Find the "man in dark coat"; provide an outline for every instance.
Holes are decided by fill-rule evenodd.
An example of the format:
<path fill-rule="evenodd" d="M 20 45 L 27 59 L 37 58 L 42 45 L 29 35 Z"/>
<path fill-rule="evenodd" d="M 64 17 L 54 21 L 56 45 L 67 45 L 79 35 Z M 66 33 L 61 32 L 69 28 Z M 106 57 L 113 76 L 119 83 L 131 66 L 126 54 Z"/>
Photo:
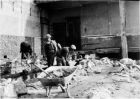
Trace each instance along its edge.
<path fill-rule="evenodd" d="M 21 42 L 20 47 L 21 59 L 25 59 L 29 58 L 32 54 L 32 50 L 31 46 L 28 42 L 28 41 L 25 40 L 24 42 Z"/>
<path fill-rule="evenodd" d="M 46 37 L 46 42 L 44 47 L 45 49 L 45 55 L 47 59 L 48 65 L 48 67 L 53 66 L 54 60 L 55 56 L 56 58 L 57 46 L 55 41 L 51 39 L 51 35 L 49 34 L 47 34 Z"/>

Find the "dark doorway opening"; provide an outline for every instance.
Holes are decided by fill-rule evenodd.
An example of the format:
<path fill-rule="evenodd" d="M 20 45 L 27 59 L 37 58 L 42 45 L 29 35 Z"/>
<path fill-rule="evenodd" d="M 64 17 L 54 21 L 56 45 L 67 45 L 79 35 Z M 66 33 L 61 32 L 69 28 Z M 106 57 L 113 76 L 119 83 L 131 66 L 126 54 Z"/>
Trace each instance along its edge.
<path fill-rule="evenodd" d="M 76 45 L 78 51 L 79 50 L 81 49 L 81 43 L 80 28 L 80 17 L 67 17 L 66 19 L 65 17 L 65 22 L 53 23 L 53 35 L 54 39 L 58 42 L 63 46 L 69 46 L 73 44 Z"/>
<path fill-rule="evenodd" d="M 68 45 L 69 45 L 73 44 L 76 45 L 78 51 L 79 50 L 81 49 L 81 41 L 80 28 L 80 17 L 68 17 L 67 19 L 66 17 L 67 29 L 68 41 Z"/>
<path fill-rule="evenodd" d="M 55 40 L 63 46 L 66 46 L 67 45 L 66 34 L 66 23 L 64 22 L 60 23 L 53 23 L 53 36 Z"/>

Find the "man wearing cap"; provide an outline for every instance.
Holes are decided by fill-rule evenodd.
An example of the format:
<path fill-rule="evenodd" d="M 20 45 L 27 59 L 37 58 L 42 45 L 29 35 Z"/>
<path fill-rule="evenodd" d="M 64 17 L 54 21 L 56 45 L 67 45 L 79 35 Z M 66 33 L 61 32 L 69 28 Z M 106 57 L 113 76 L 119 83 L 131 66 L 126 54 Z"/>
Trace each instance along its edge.
<path fill-rule="evenodd" d="M 53 39 L 52 41 L 51 36 L 52 35 L 48 34 L 46 36 L 46 42 L 44 47 L 45 49 L 45 55 L 47 59 L 48 65 L 48 67 L 53 66 L 55 56 L 56 56 L 57 49 L 57 45 L 55 44 L 57 44 Z"/>
<path fill-rule="evenodd" d="M 76 46 L 72 44 L 70 47 L 70 51 L 69 54 L 72 58 L 72 60 L 76 60 L 77 58 L 77 56 L 75 52 L 76 48 Z"/>
<path fill-rule="evenodd" d="M 60 52 L 60 54 L 57 58 L 57 62 L 58 64 L 56 65 L 61 66 L 69 66 L 70 65 L 68 61 L 68 58 L 71 57 L 72 57 L 73 60 L 77 59 L 76 58 L 76 52 L 75 54 L 76 46 L 74 45 L 69 46 L 71 47 L 63 47 Z"/>

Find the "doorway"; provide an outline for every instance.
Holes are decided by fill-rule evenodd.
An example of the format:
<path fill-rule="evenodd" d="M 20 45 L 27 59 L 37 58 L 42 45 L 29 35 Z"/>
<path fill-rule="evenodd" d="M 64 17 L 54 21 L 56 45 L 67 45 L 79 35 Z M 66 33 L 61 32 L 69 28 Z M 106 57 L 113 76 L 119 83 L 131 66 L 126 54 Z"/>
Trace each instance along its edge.
<path fill-rule="evenodd" d="M 66 22 L 53 23 L 53 35 L 54 39 L 58 42 L 63 46 L 69 46 L 73 44 L 76 45 L 78 51 L 79 50 L 81 49 L 81 43 L 80 28 L 80 17 L 68 17 L 64 19 L 65 21 Z"/>
<path fill-rule="evenodd" d="M 79 50 L 81 49 L 81 42 L 80 29 L 80 17 L 69 17 L 67 18 L 66 19 L 67 26 L 67 30 L 68 40 L 67 38 L 68 42 L 67 42 L 69 46 L 73 44 L 76 45 L 78 51 Z"/>
<path fill-rule="evenodd" d="M 59 23 L 53 23 L 53 39 L 54 39 L 63 46 L 66 46 L 67 45 L 67 41 L 66 38 L 67 40 L 66 35 L 66 23 L 65 22 L 61 22 Z"/>

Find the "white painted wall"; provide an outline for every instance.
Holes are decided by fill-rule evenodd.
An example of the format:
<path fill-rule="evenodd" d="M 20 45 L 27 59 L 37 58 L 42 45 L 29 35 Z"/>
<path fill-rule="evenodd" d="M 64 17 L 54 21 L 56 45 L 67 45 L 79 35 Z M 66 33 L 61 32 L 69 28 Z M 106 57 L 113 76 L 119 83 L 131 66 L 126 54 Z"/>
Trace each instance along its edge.
<path fill-rule="evenodd" d="M 1 30 L 0 34 L 3 35 L 9 35 L 22 36 L 39 37 L 40 37 L 40 23 L 39 12 L 35 5 L 31 4 L 27 2 L 23 2 L 23 0 L 21 4 L 20 0 L 15 2 L 14 3 L 14 7 L 11 2 L 7 0 L 5 1 L 3 0 L 2 5 L 2 7 L 0 9 L 0 30 Z"/>
<path fill-rule="evenodd" d="M 20 48 L 20 44 L 25 38 L 26 37 L 30 37 L 34 39 L 34 42 L 32 42 L 33 44 L 35 53 L 37 53 L 37 55 L 41 54 L 41 34 L 40 19 L 40 15 L 39 11 L 37 7 L 33 2 L 33 0 L 2 0 L 2 2 L 0 2 L 0 52 L 1 50 L 0 57 L 1 57 L 4 55 L 8 55 L 8 57 L 12 58 L 16 57 L 21 53 L 19 53 Z"/>

